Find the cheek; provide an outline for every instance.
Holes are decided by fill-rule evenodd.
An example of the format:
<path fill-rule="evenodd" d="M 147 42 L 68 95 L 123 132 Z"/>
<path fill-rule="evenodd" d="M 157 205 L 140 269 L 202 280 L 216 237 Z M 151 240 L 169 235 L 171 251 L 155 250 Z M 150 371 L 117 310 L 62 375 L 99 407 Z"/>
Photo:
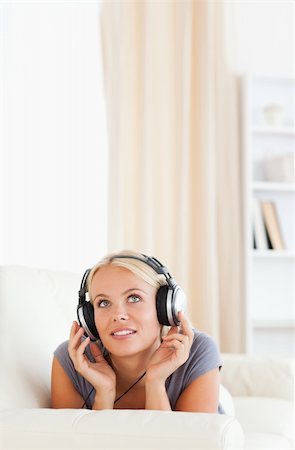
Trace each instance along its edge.
<path fill-rule="evenodd" d="M 99 332 L 102 332 L 106 326 L 107 322 L 105 315 L 106 314 L 102 314 L 98 309 L 95 309 L 94 312 L 94 320 L 96 327 Z"/>
<path fill-rule="evenodd" d="M 160 330 L 161 326 L 158 320 L 157 314 L 156 310 L 151 310 L 153 311 L 148 310 L 150 311 L 147 311 L 145 316 L 143 315 L 142 314 L 142 319 L 144 319 L 144 323 L 146 323 L 148 327 L 153 327 L 154 330 Z"/>

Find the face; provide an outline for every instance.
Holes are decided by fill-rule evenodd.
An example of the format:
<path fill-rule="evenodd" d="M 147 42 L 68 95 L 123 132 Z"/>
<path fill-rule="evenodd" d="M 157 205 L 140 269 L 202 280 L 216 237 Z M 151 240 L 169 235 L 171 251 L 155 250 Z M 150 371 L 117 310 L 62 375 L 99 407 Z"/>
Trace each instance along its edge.
<path fill-rule="evenodd" d="M 93 301 L 95 323 L 101 339 L 104 345 L 111 354 L 119 356 L 129 356 L 145 352 L 154 351 L 160 343 L 160 338 L 161 326 L 158 321 L 156 310 L 156 289 L 142 279 L 125 268 L 108 265 L 99 269 L 94 275 L 91 286 L 91 294 Z"/>

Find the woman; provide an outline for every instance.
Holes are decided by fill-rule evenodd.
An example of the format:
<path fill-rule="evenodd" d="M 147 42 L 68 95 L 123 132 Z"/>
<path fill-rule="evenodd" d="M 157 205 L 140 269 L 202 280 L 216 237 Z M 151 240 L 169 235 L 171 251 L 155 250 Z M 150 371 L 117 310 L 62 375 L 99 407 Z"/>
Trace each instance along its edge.
<path fill-rule="evenodd" d="M 192 328 L 184 312 L 179 310 L 178 300 L 182 298 L 181 290 L 165 268 L 159 261 L 136 252 L 125 251 L 105 257 L 87 275 L 86 287 L 80 290 L 80 295 L 84 297 L 87 290 L 91 302 L 79 301 L 78 311 L 84 311 L 81 321 L 78 313 L 80 325 L 75 321 L 72 326 L 69 340 L 60 345 L 55 351 L 52 368 L 52 408 L 81 408 L 85 406 L 96 410 L 117 408 L 189 411 L 214 413 L 224 411 L 218 406 L 219 392 L 219 372 L 221 365 L 216 344 L 209 336 Z M 85 338 L 85 329 L 96 342 L 91 342 L 89 336 Z M 168 323 L 171 325 L 167 334 L 162 335 Z M 88 329 L 89 320 L 94 322 L 89 327 L 92 333 Z M 88 318 L 89 307 L 92 318 Z M 87 320 L 84 327 L 84 315 Z"/>

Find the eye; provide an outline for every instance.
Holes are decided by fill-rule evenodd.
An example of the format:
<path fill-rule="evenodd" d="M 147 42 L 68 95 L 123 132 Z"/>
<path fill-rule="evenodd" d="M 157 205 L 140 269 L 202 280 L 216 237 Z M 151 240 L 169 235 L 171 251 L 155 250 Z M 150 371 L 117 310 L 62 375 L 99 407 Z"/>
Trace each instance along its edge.
<path fill-rule="evenodd" d="M 109 300 L 99 300 L 97 304 L 98 308 L 106 308 L 110 304 Z"/>
<path fill-rule="evenodd" d="M 128 298 L 128 302 L 132 303 L 136 303 L 141 301 L 141 298 L 137 295 L 134 294 L 134 295 L 129 296 Z"/>

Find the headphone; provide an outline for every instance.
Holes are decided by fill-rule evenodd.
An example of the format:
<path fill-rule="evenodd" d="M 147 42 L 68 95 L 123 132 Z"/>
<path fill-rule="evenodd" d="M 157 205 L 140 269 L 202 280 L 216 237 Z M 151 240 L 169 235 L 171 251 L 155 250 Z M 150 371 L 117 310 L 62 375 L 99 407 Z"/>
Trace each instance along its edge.
<path fill-rule="evenodd" d="M 181 323 L 178 319 L 178 311 L 185 310 L 186 302 L 186 298 L 184 292 L 172 277 L 165 266 L 162 265 L 156 258 L 147 256 L 143 254 L 141 256 L 125 255 L 116 255 L 112 256 L 111 261 L 114 259 L 133 259 L 141 261 L 149 266 L 157 273 L 165 276 L 167 284 L 159 287 L 156 296 L 156 307 L 158 320 L 161 325 L 172 326 L 177 326 Z M 79 300 L 77 310 L 78 321 L 92 341 L 100 339 L 95 323 L 94 316 L 94 311 L 92 303 L 88 300 L 86 300 L 87 286 L 87 280 L 91 269 L 87 269 L 83 276 L 79 292 Z"/>

